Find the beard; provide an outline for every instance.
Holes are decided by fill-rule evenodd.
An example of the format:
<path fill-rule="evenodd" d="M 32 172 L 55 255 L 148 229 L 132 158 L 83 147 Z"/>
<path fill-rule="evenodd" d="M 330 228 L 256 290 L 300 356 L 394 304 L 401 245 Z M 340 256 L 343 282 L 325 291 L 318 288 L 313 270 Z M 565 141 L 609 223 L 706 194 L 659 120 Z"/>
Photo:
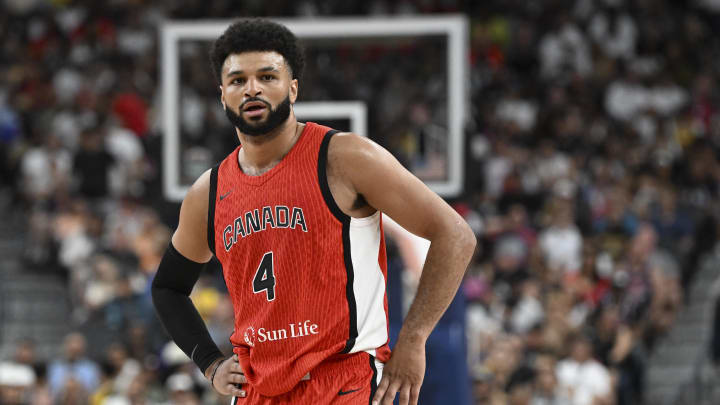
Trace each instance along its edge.
<path fill-rule="evenodd" d="M 251 136 L 259 136 L 267 134 L 279 126 L 287 120 L 290 114 L 290 101 L 289 95 L 274 109 L 265 101 L 258 98 L 251 98 L 245 101 L 238 109 L 242 112 L 242 106 L 249 102 L 258 101 L 264 103 L 268 111 L 268 115 L 265 121 L 257 123 L 244 119 L 242 114 L 238 114 L 229 107 L 225 109 L 226 116 L 231 123 L 242 133 Z"/>

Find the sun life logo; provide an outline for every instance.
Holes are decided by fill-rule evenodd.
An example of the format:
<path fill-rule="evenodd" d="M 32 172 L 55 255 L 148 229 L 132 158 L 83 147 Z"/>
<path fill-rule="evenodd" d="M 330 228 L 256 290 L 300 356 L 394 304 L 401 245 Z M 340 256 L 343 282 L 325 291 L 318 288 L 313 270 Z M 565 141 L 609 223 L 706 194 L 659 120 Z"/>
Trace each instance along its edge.
<path fill-rule="evenodd" d="M 244 339 L 247 344 L 251 347 L 254 347 L 255 335 L 255 331 L 253 327 L 249 326 L 246 330 L 244 334 Z"/>

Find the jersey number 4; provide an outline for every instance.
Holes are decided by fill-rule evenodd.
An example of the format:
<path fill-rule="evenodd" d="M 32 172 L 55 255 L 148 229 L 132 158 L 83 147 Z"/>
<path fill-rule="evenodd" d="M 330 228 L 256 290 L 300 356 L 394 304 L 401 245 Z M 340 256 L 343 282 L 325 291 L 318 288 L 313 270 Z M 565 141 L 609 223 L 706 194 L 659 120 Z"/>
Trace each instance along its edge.
<path fill-rule="evenodd" d="M 275 285 L 276 283 L 273 271 L 273 252 L 271 251 L 264 254 L 253 280 L 253 293 L 259 293 L 265 290 L 268 301 L 273 301 L 275 298 Z"/>

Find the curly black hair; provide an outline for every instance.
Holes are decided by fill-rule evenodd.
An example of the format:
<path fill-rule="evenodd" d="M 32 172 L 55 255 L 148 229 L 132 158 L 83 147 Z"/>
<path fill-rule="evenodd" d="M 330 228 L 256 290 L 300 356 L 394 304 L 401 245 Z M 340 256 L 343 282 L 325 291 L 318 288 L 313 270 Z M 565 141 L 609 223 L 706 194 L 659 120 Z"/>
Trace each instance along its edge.
<path fill-rule="evenodd" d="M 304 67 L 304 53 L 295 35 L 287 28 L 280 24 L 263 19 L 247 19 L 238 21 L 230 25 L 220 37 L 214 42 L 210 52 L 210 57 L 214 73 L 218 83 L 222 83 L 221 77 L 222 67 L 226 59 L 230 54 L 257 51 L 274 51 L 283 56 L 290 69 L 292 78 L 300 80 Z"/>

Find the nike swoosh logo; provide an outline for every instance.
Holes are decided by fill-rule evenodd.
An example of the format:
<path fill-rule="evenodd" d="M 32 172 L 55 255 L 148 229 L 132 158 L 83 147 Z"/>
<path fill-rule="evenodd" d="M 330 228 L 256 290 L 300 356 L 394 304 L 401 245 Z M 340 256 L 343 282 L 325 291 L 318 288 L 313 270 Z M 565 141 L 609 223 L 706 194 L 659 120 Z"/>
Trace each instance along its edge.
<path fill-rule="evenodd" d="M 359 391 L 361 389 L 356 389 L 352 390 L 344 391 L 342 389 L 338 392 L 338 396 L 346 395 L 351 393 Z"/>
<path fill-rule="evenodd" d="M 220 201 L 221 201 L 232 193 L 233 190 L 231 190 L 226 193 L 220 196 Z"/>

